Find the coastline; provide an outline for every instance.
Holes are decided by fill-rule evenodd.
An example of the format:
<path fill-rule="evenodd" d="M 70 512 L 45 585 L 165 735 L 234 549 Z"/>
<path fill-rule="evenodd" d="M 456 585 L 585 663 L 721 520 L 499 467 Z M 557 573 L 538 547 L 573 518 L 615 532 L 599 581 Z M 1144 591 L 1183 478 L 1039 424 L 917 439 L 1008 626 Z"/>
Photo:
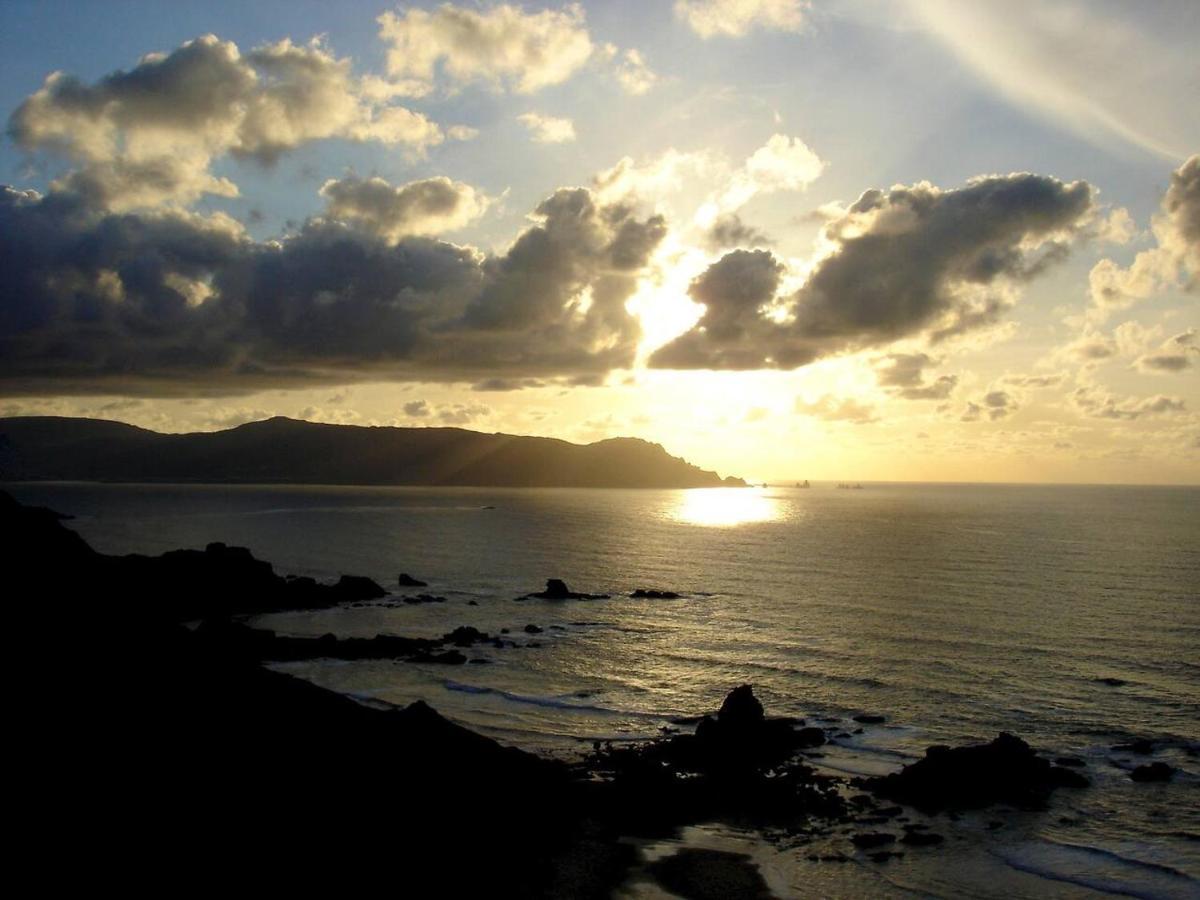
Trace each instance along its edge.
<path fill-rule="evenodd" d="M 103 758 L 132 785 L 192 785 L 200 768 L 205 799 L 187 813 L 216 804 L 228 810 L 344 821 L 391 811 L 387 839 L 362 826 L 351 829 L 359 850 L 378 839 L 380 851 L 396 859 L 399 840 L 405 865 L 432 870 L 434 860 L 487 859 L 479 871 L 453 874 L 534 895 L 602 896 L 640 867 L 630 842 L 717 820 L 785 830 L 803 818 L 808 829 L 817 820 L 851 850 L 844 860 L 818 860 L 820 865 L 892 865 L 900 852 L 913 856 L 948 852 L 945 848 L 915 846 L 920 840 L 889 850 L 911 832 L 900 826 L 925 822 L 908 808 L 877 821 L 891 802 L 862 807 L 818 799 L 832 783 L 807 772 L 806 756 L 781 761 L 798 792 L 778 815 L 778 782 L 757 804 L 748 788 L 768 776 L 754 763 L 717 776 L 685 743 L 671 750 L 671 741 L 596 759 L 573 769 L 498 745 L 447 722 L 422 703 L 388 713 L 367 709 L 351 700 L 262 668 L 262 653 L 216 628 L 180 629 L 179 618 L 221 619 L 279 608 L 299 596 L 331 603 L 360 602 L 334 586 L 268 589 L 262 563 L 237 548 L 160 557 L 100 557 L 49 514 L 5 507 L 18 542 L 12 549 L 24 595 L 46 598 L 51 574 L 69 567 L 91 583 L 94 598 L 121 597 L 121 601 L 41 610 L 62 647 L 73 653 L 75 674 L 88 673 L 90 694 L 111 704 L 96 720 L 119 739 Z M 820 751 L 793 745 L 799 724 L 791 721 L 777 746 L 753 723 L 740 737 L 715 739 L 737 757 L 745 748 Z M 646 762 L 656 758 L 672 775 L 700 768 L 702 789 L 646 778 Z M 132 747 L 149 738 L 165 746 L 170 761 L 125 758 Z M 553 877 L 587 871 L 569 891 L 540 881 L 547 868 Z M 381 789 L 364 770 L 364 761 L 400 782 Z M 854 835 L 894 834 L 874 847 L 854 845 Z M 220 604 L 200 610 L 188 604 L 208 596 L 220 597 Z M 327 854 L 349 836 L 324 833 Z M 346 795 L 345 779 L 353 777 L 371 785 Z M 836 788 L 850 796 L 866 796 L 862 789 L 844 782 Z M 150 726 L 143 720 L 149 710 L 171 711 Z M 741 866 L 741 862 L 708 860 L 707 865 Z M 531 872 L 513 873 L 514 859 Z M 139 800 L 156 808 L 149 790 Z M 170 611 L 161 607 L 165 595 L 174 599 Z M 788 841 L 811 837 L 797 832 Z"/>

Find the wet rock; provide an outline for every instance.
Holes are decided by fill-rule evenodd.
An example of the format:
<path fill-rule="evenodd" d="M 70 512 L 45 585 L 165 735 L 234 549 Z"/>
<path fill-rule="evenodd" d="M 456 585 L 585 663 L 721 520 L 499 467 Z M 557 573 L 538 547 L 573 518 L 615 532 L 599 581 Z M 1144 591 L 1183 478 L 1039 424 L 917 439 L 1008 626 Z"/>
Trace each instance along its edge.
<path fill-rule="evenodd" d="M 386 596 L 387 591 L 371 579 L 364 576 L 342 575 L 333 588 L 341 603 L 376 599 Z"/>
<path fill-rule="evenodd" d="M 530 597 L 549 600 L 586 600 L 609 599 L 609 595 L 603 594 L 590 594 L 571 591 L 563 580 L 555 578 L 547 579 L 546 587 L 544 591 L 536 593 L 532 593 L 517 599 L 522 600 Z"/>
<path fill-rule="evenodd" d="M 424 587 L 428 586 L 426 582 L 417 579 L 406 573 L 401 573 L 398 578 L 398 584 L 402 587 Z"/>
<path fill-rule="evenodd" d="M 900 840 L 901 843 L 910 846 L 935 846 L 943 843 L 945 839 L 942 835 L 936 833 L 921 831 L 908 831 Z"/>
<path fill-rule="evenodd" d="M 1119 687 L 1124 686 L 1128 683 L 1122 679 L 1114 677 L 1104 677 L 1095 679 L 1096 682 L 1111 687 Z"/>
<path fill-rule="evenodd" d="M 1170 781 L 1176 770 L 1171 766 L 1163 762 L 1156 762 L 1136 767 L 1129 775 L 1133 781 L 1142 783 L 1151 782 L 1163 782 Z"/>
<path fill-rule="evenodd" d="M 681 595 L 677 592 L 652 589 L 637 588 L 629 595 L 631 598 L 646 599 L 679 599 Z"/>
<path fill-rule="evenodd" d="M 881 724 L 886 721 L 886 717 L 882 715 L 868 714 L 853 715 L 853 720 L 861 724 Z"/>
<path fill-rule="evenodd" d="M 523 630 L 529 634 L 538 634 L 543 633 L 543 629 L 536 625 L 531 623 L 526 625 Z"/>
<path fill-rule="evenodd" d="M 861 849 L 872 849 L 896 842 L 896 837 L 894 834 L 878 832 L 864 833 L 856 834 L 851 837 L 852 844 Z"/>
<path fill-rule="evenodd" d="M 405 604 L 412 605 L 416 605 L 430 603 L 445 603 L 447 598 L 423 593 L 422 594 L 405 596 L 402 599 Z"/>
<path fill-rule="evenodd" d="M 442 641 L 457 647 L 469 647 L 477 643 L 491 641 L 490 635 L 470 626 L 460 626 L 443 636 Z"/>
<path fill-rule="evenodd" d="M 717 720 L 723 727 L 746 729 L 760 727 L 765 719 L 764 708 L 759 700 L 754 696 L 752 686 L 744 683 L 730 692 L 725 698 L 717 714 Z"/>
<path fill-rule="evenodd" d="M 1060 756 L 1055 759 L 1055 765 L 1073 768 L 1081 768 L 1086 766 L 1086 762 L 1082 758 L 1071 756 Z"/>
<path fill-rule="evenodd" d="M 869 854 L 869 858 L 876 863 L 884 863 L 894 859 L 898 859 L 903 857 L 905 853 L 890 851 L 882 851 Z"/>
<path fill-rule="evenodd" d="M 736 897 L 752 900 L 768 900 L 773 897 L 764 878 L 748 856 L 724 851 L 696 848 L 684 848 L 673 855 L 653 862 L 646 867 L 663 888 L 687 900 L 725 900 Z"/>
<path fill-rule="evenodd" d="M 1155 749 L 1154 743 L 1150 740 L 1146 739 L 1139 739 L 1131 742 L 1113 745 L 1112 750 L 1120 752 L 1127 752 L 1142 755 L 1149 755 L 1153 753 Z"/>
<path fill-rule="evenodd" d="M 1057 767 L 1037 755 L 1027 743 L 1009 733 L 1003 733 L 990 743 L 954 748 L 936 746 L 928 748 L 924 758 L 891 775 L 863 780 L 863 785 L 877 794 L 927 810 L 955 808 L 979 808 L 1001 803 L 1023 808 L 1043 808 L 1052 790 L 1058 787 L 1087 787 L 1089 781 L 1069 768 Z"/>

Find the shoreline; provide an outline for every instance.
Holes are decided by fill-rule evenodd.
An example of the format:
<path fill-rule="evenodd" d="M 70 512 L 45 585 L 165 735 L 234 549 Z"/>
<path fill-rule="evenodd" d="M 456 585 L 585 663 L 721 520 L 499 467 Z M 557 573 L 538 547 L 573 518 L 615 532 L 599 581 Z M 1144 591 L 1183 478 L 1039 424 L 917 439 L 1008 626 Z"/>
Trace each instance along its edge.
<path fill-rule="evenodd" d="M 273 810 L 307 809 L 307 815 L 360 816 L 394 802 L 419 818 L 396 826 L 408 846 L 403 858 L 419 869 L 466 851 L 439 847 L 450 833 L 489 843 L 490 878 L 516 859 L 535 859 L 555 873 L 588 871 L 568 896 L 603 896 L 640 867 L 625 840 L 723 820 L 764 827 L 820 823 L 831 835 L 846 827 L 861 836 L 891 833 L 894 839 L 856 848 L 849 858 L 884 867 L 901 856 L 945 852 L 899 826 L 921 823 L 909 808 L 877 820 L 896 804 L 872 799 L 859 808 L 846 799 L 871 793 L 847 780 L 827 780 L 804 761 L 798 735 L 820 729 L 752 712 L 738 726 L 721 726 L 722 714 L 698 718 L 697 729 L 636 748 L 617 748 L 576 769 L 505 747 L 448 722 L 423 703 L 384 714 L 310 684 L 265 670 L 263 644 L 278 644 L 303 658 L 366 652 L 388 659 L 436 648 L 404 638 L 354 643 L 246 635 L 246 625 L 181 630 L 178 622 L 208 596 L 201 618 L 212 622 L 242 615 L 293 608 L 297 600 L 335 604 L 361 602 L 346 591 L 367 586 L 351 578 L 347 585 L 291 585 L 238 547 L 178 552 L 160 557 L 101 557 L 50 514 L 10 502 L 3 509 L 15 535 L 22 593 L 43 602 L 52 573 L 69 567 L 87 576 L 95 597 L 122 596 L 123 603 L 44 611 L 60 648 L 79 653 L 78 671 L 91 671 L 94 692 L 113 705 L 100 716 L 123 738 L 108 760 L 137 784 L 151 772 L 163 783 L 182 787 L 202 768 L 204 788 L 232 809 L 256 809 L 266 799 Z M 364 757 L 375 758 L 385 744 L 386 772 L 402 763 L 401 783 L 383 792 L 390 798 L 318 796 L 295 789 L 322 770 L 320 781 L 331 793 L 345 772 L 360 774 Z M 147 770 L 119 760 L 139 741 L 165 733 L 174 752 L 167 763 L 155 760 Z M 265 789 L 245 780 L 246 759 L 255 760 L 276 784 Z M 557 892 L 530 873 L 521 887 L 530 897 Z M 174 710 L 151 728 L 141 719 L 159 706 Z M 461 632 L 467 648 L 492 636 Z M 741 862 L 724 859 L 707 866 L 744 868 Z M 207 732 L 199 748 L 187 743 L 199 729 Z M 221 759 L 231 743 L 245 758 Z M 699 736 L 705 721 L 712 722 L 709 739 Z M 780 804 L 780 785 L 794 789 Z M 440 645 L 457 643 L 450 631 Z"/>

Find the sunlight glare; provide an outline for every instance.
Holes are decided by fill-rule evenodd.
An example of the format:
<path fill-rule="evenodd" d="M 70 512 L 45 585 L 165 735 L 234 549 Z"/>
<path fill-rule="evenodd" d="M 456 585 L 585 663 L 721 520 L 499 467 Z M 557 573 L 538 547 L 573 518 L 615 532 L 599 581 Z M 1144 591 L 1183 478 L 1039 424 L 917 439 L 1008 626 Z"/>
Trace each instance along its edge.
<path fill-rule="evenodd" d="M 745 524 L 772 521 L 781 517 L 780 501 L 760 488 L 725 488 L 719 487 L 682 490 L 678 504 L 671 514 L 675 520 L 684 523 L 712 527 L 731 527 Z"/>

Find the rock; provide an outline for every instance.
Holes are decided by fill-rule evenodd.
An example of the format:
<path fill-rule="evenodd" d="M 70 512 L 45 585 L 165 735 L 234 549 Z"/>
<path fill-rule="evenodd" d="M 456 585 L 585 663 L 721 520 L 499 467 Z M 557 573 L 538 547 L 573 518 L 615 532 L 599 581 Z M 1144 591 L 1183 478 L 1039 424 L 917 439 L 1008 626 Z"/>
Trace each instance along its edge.
<path fill-rule="evenodd" d="M 333 588 L 342 603 L 357 601 L 376 599 L 386 596 L 388 592 L 371 579 L 364 576 L 342 575 Z"/>
<path fill-rule="evenodd" d="M 647 589 L 637 588 L 629 595 L 631 598 L 646 599 L 679 599 L 681 595 L 676 592 L 651 589 Z"/>
<path fill-rule="evenodd" d="M 1086 762 L 1082 758 L 1071 756 L 1060 756 L 1055 759 L 1055 765 L 1074 768 L 1081 768 L 1086 766 Z"/>
<path fill-rule="evenodd" d="M 460 626 L 443 636 L 442 641 L 457 647 L 469 647 L 477 643 L 489 641 L 491 636 L 471 626 Z"/>
<path fill-rule="evenodd" d="M 1101 677 L 1094 680 L 1098 683 L 1113 687 L 1119 687 L 1124 686 L 1128 683 L 1122 679 L 1114 677 Z"/>
<path fill-rule="evenodd" d="M 1151 755 L 1154 751 L 1154 743 L 1147 739 L 1139 739 L 1134 741 L 1126 743 L 1114 745 L 1111 750 L 1122 752 L 1127 752 L 1142 755 Z"/>
<path fill-rule="evenodd" d="M 398 578 L 398 584 L 402 587 L 424 587 L 428 586 L 426 582 L 414 578 L 406 573 L 401 573 Z"/>
<path fill-rule="evenodd" d="M 730 898 L 746 898 L 750 900 L 768 900 L 774 896 L 760 872 L 748 856 L 730 852 L 696 848 L 684 848 L 673 855 L 657 860 L 646 867 L 663 888 L 675 895 L 693 900 L 726 900 Z"/>
<path fill-rule="evenodd" d="M 528 624 L 524 627 L 524 631 L 529 634 L 538 634 L 543 633 L 543 629 L 538 626 L 534 624 Z"/>
<path fill-rule="evenodd" d="M 954 748 L 936 746 L 928 748 L 924 758 L 891 775 L 867 779 L 862 783 L 877 794 L 927 810 L 978 808 L 1003 803 L 1022 808 L 1043 808 L 1052 790 L 1058 787 L 1086 787 L 1089 781 L 1069 768 L 1057 767 L 1039 756 L 1022 740 L 1008 733 L 1003 733 L 990 743 Z"/>
<path fill-rule="evenodd" d="M 555 578 L 547 580 L 545 591 L 530 594 L 515 599 L 523 600 L 529 597 L 550 600 L 566 600 L 570 599 L 583 600 L 610 599 L 607 594 L 590 594 L 571 591 L 563 580 Z"/>
<path fill-rule="evenodd" d="M 902 843 L 909 846 L 931 846 L 938 845 L 944 842 L 944 837 L 940 834 L 921 831 L 908 831 L 899 841 Z"/>
<path fill-rule="evenodd" d="M 861 724 L 883 724 L 886 720 L 885 716 L 870 714 L 862 714 L 853 716 L 853 720 Z"/>
<path fill-rule="evenodd" d="M 1136 767 L 1129 775 L 1133 781 L 1142 783 L 1151 782 L 1169 782 L 1176 770 L 1171 766 L 1163 762 L 1156 762 Z"/>
<path fill-rule="evenodd" d="M 851 840 L 854 845 L 861 849 L 872 849 L 896 842 L 896 835 L 887 833 L 862 833 L 852 836 Z"/>
<path fill-rule="evenodd" d="M 723 727 L 747 729 L 760 726 L 765 718 L 764 710 L 760 701 L 754 696 L 752 686 L 744 683 L 729 693 L 724 700 L 717 714 L 717 720 Z"/>
<path fill-rule="evenodd" d="M 545 599 L 566 599 L 570 597 L 571 593 L 564 581 L 557 579 L 549 579 L 546 584 L 546 587 L 542 595 Z"/>

